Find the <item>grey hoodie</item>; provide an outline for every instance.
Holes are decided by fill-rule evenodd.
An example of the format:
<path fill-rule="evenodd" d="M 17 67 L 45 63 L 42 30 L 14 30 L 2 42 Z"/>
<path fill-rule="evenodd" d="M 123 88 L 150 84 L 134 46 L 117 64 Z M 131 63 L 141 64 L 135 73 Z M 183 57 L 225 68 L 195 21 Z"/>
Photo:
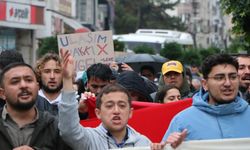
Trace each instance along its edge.
<path fill-rule="evenodd" d="M 114 148 L 118 148 L 118 147 L 115 143 L 115 142 L 111 136 L 109 136 L 107 131 L 103 126 L 102 124 L 95 128 L 84 127 L 79 123 L 78 108 L 78 103 L 76 99 L 75 92 L 71 91 L 73 92 L 62 92 L 62 100 L 59 104 L 59 127 L 60 133 L 65 142 L 71 146 L 74 150 L 102 150 Z M 125 144 L 121 147 L 130 147 L 145 146 L 149 146 L 151 142 L 148 138 L 135 131 L 134 129 L 129 126 L 127 126 L 128 132 L 128 138 L 125 142 Z"/>

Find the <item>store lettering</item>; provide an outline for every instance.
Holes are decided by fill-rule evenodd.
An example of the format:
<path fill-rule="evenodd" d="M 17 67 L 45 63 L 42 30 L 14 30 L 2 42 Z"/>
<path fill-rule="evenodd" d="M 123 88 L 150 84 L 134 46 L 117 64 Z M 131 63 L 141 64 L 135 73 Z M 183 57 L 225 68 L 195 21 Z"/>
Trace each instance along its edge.
<path fill-rule="evenodd" d="M 12 9 L 11 7 L 10 12 L 12 12 L 14 13 L 9 13 L 11 14 L 10 15 L 16 18 L 18 18 L 27 19 L 28 17 L 29 12 L 28 8 L 22 9 L 15 8 L 15 9 L 13 7 Z M 14 12 L 13 11 L 13 8 L 14 9 Z"/>

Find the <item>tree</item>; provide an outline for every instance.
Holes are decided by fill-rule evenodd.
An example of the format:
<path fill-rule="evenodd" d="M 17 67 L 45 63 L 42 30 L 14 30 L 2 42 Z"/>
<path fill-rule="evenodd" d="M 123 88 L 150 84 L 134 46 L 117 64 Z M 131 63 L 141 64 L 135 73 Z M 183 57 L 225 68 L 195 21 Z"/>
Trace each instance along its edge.
<path fill-rule="evenodd" d="M 125 47 L 124 43 L 117 40 L 113 40 L 114 46 L 114 51 L 124 51 L 124 47 Z"/>
<path fill-rule="evenodd" d="M 228 52 L 231 53 L 239 53 L 241 51 L 246 51 L 246 49 L 244 48 L 246 48 L 244 43 L 244 39 L 240 38 L 242 37 L 237 37 L 235 38 L 234 38 L 228 48 Z M 248 48 L 248 50 L 249 55 L 250 53 Z"/>
<path fill-rule="evenodd" d="M 249 50 L 250 38 L 250 8 L 250 1 L 248 0 L 220 0 L 222 7 L 223 10 L 228 14 L 232 14 L 232 21 L 234 25 L 232 31 L 237 34 L 242 35 L 243 35 L 245 40 L 248 44 L 244 46 L 246 46 Z"/>
<path fill-rule="evenodd" d="M 182 57 L 182 61 L 186 63 L 184 64 L 193 65 L 198 65 L 198 67 L 201 63 L 201 55 L 198 53 L 197 52 L 195 49 L 189 49 L 191 50 L 184 51 Z"/>
<path fill-rule="evenodd" d="M 136 47 L 135 47 L 133 51 L 136 53 L 142 53 L 155 54 L 155 52 L 153 48 L 146 45 L 141 45 Z"/>
<path fill-rule="evenodd" d="M 182 56 L 183 49 L 182 48 L 180 44 L 173 42 L 172 43 L 168 43 L 164 44 L 164 48 L 162 50 L 161 48 L 160 55 L 171 60 L 181 60 Z"/>
<path fill-rule="evenodd" d="M 48 37 L 43 39 L 39 41 L 39 48 L 37 52 L 38 53 L 38 57 L 40 57 L 49 52 L 52 52 L 59 53 L 58 47 L 57 38 L 52 36 L 53 37 Z"/>
<path fill-rule="evenodd" d="M 218 53 L 220 53 L 220 49 L 215 47 L 210 47 L 206 49 L 200 49 L 199 52 L 201 60 L 205 60 L 205 58 L 211 55 Z"/>
<path fill-rule="evenodd" d="M 142 28 L 164 29 L 174 29 L 178 30 L 183 31 L 186 29 L 185 25 L 181 22 L 180 18 L 174 17 L 169 16 L 166 12 L 166 9 L 173 9 L 173 7 L 180 1 L 178 1 L 174 3 L 170 3 L 169 0 L 145 0 L 141 1 L 141 0 L 137 1 L 125 0 L 118 0 L 120 1 L 116 1 L 115 12 L 116 15 L 114 25 L 116 33 L 117 34 L 128 33 L 135 32 L 137 29 Z"/>

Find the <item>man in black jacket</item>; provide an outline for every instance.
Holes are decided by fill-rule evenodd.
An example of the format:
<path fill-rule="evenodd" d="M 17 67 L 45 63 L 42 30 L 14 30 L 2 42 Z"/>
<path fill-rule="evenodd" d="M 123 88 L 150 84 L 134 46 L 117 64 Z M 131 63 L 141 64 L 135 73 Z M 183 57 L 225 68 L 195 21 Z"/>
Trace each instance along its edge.
<path fill-rule="evenodd" d="M 39 87 L 36 78 L 35 73 L 31 66 L 27 64 L 23 63 L 12 63 L 3 69 L 0 75 L 0 86 L 1 84 L 0 92 L 4 97 L 6 104 L 0 112 L 0 145 L 1 149 L 8 150 L 20 150 L 18 149 L 37 150 L 43 149 L 49 150 L 53 150 L 70 149 L 67 145 L 66 146 L 60 137 L 56 119 L 50 114 L 46 112 L 40 112 L 35 105 L 36 99 L 38 92 Z"/>
<path fill-rule="evenodd" d="M 4 50 L 6 51 L 2 51 L 0 55 L 0 73 L 3 69 L 3 68 L 12 63 L 20 62 L 24 63 L 24 60 L 22 54 L 15 50 Z M 48 101 L 44 98 L 38 95 L 37 94 L 36 103 L 36 107 L 37 107 L 39 111 L 47 111 L 53 114 L 54 110 L 53 108 Z M 0 108 L 1 108 L 5 105 L 5 101 L 0 92 Z"/>
<path fill-rule="evenodd" d="M 3 68 L 9 64 L 16 62 L 24 62 L 22 55 L 22 54 L 14 50 L 4 50 L 6 51 L 2 51 L 0 55 L 0 72 L 1 72 Z M 0 95 L 0 108 L 2 108 L 4 106 L 5 102 L 3 98 L 2 99 L 2 95 Z"/>

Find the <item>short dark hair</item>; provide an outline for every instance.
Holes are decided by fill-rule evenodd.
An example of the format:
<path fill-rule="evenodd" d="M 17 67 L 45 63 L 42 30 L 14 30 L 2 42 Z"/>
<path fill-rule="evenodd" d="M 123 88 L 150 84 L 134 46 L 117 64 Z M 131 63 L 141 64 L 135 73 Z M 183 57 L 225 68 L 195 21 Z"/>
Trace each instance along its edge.
<path fill-rule="evenodd" d="M 237 60 L 233 57 L 228 54 L 214 54 L 216 55 L 211 55 L 207 57 L 204 61 L 202 65 L 202 72 L 204 79 L 207 79 L 208 77 L 208 75 L 211 71 L 214 66 L 224 64 L 228 64 L 234 66 L 238 71 L 239 66 Z"/>
<path fill-rule="evenodd" d="M 96 108 L 99 108 L 100 109 L 102 102 L 102 98 L 104 94 L 108 94 L 112 92 L 121 92 L 125 93 L 128 97 L 129 106 L 131 107 L 131 97 L 127 89 L 121 85 L 116 83 L 114 84 L 110 84 L 105 86 L 97 96 L 96 101 Z"/>
<path fill-rule="evenodd" d="M 164 87 L 160 89 L 161 90 L 157 92 L 156 95 L 155 100 L 160 103 L 163 103 L 164 102 L 164 98 L 166 95 L 167 91 L 171 90 L 172 89 L 176 89 L 180 91 L 180 89 L 179 88 L 175 86 L 170 84 L 171 85 L 164 85 Z"/>
<path fill-rule="evenodd" d="M 155 71 L 153 67 L 148 65 L 144 65 L 144 67 L 143 65 L 140 69 L 141 74 L 143 70 L 148 70 L 154 75 L 155 75 Z"/>
<path fill-rule="evenodd" d="M 87 73 L 87 77 L 89 81 L 90 79 L 91 78 L 98 78 L 104 81 L 109 81 L 111 80 L 112 72 L 112 71 L 108 65 L 100 63 L 96 63 L 98 64 L 94 64 L 89 67 L 86 72 Z"/>
<path fill-rule="evenodd" d="M 35 72 L 34 69 L 30 65 L 23 62 L 14 62 L 16 63 L 12 63 L 8 65 L 5 67 L 4 68 L 1 73 L 0 76 L 0 84 L 2 88 L 3 86 L 3 82 L 5 73 L 11 69 L 13 68 L 20 67 L 27 67 L 31 69 L 33 72 L 35 76 Z"/>
<path fill-rule="evenodd" d="M 6 51 L 2 51 L 0 55 L 0 69 L 2 69 L 6 66 L 12 63 L 19 62 L 24 62 L 24 60 L 22 54 L 15 50 L 4 50 Z"/>
<path fill-rule="evenodd" d="M 238 60 L 239 57 L 244 58 L 250 58 L 250 54 L 237 54 L 239 55 L 235 55 L 236 59 Z"/>

